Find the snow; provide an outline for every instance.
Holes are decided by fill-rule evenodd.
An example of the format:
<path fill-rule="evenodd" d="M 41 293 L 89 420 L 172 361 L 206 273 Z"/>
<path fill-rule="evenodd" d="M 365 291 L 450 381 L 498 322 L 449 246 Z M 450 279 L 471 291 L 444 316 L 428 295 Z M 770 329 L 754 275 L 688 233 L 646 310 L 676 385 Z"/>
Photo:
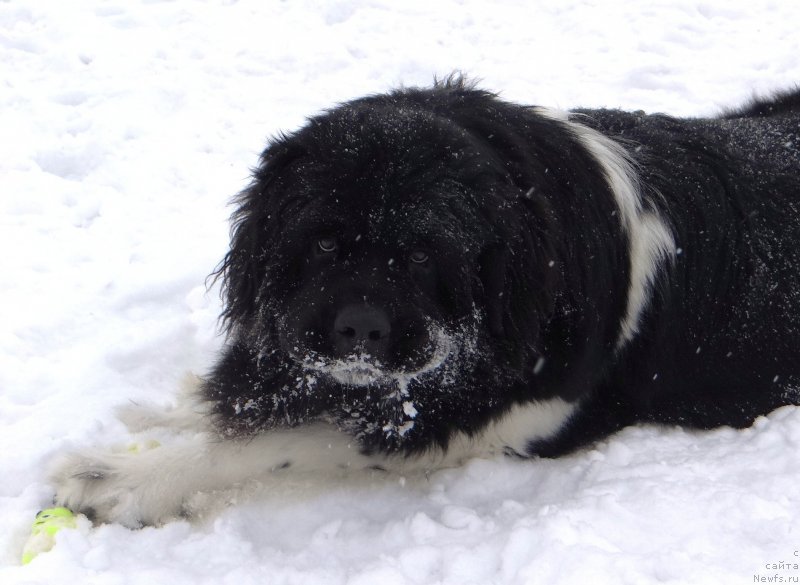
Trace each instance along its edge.
<path fill-rule="evenodd" d="M 53 455 L 86 445 L 124 444 L 132 440 L 112 411 L 132 400 L 172 404 L 186 371 L 205 372 L 221 342 L 216 321 L 220 308 L 216 287 L 207 292 L 204 281 L 227 249 L 228 198 L 242 187 L 268 136 L 298 127 L 304 117 L 342 100 L 404 84 L 419 85 L 459 68 L 511 100 L 557 107 L 612 106 L 701 116 L 800 81 L 800 3 L 775 0 L 676 0 L 635 3 L 570 0 L 529 2 L 346 0 L 5 1 L 0 2 L 0 248 L 3 257 L 0 273 L 0 517 L 0 584 L 134 584 L 263 583 L 290 584 L 737 583 L 800 581 L 800 408 L 787 407 L 757 421 L 752 429 L 699 432 L 649 427 L 631 428 L 589 450 L 556 461 L 478 460 L 424 477 L 275 481 L 261 497 L 243 498 L 202 523 L 177 522 L 133 532 L 115 524 L 60 531 L 55 548 L 22 567 L 18 560 L 37 510 L 48 506 L 53 494 L 44 472 Z"/>

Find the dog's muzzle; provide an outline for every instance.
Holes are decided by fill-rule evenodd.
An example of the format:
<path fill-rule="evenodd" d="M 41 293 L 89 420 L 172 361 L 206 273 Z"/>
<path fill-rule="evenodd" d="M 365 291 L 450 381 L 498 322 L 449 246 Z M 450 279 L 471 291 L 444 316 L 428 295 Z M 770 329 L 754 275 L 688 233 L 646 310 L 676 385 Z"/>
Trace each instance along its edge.
<path fill-rule="evenodd" d="M 331 334 L 334 357 L 341 359 L 354 354 L 364 354 L 369 355 L 379 361 L 385 361 L 389 352 L 392 327 L 389 317 L 383 309 L 367 304 L 348 304 L 338 311 L 335 317 Z"/>

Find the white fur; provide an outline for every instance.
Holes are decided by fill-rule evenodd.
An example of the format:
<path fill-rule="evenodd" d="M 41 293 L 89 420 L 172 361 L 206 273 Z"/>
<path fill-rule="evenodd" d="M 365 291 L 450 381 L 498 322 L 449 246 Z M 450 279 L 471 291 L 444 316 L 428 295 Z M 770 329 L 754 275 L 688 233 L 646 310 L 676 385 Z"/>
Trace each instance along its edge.
<path fill-rule="evenodd" d="M 558 398 L 554 398 L 549 400 L 515 405 L 503 417 L 487 426 L 477 437 L 471 438 L 461 432 L 452 439 L 447 459 L 453 463 L 471 458 L 491 456 L 500 453 L 506 453 L 510 450 L 515 453 L 524 455 L 527 451 L 528 446 L 532 441 L 551 438 L 565 425 L 578 408 L 578 403 L 570 403 Z"/>
<path fill-rule="evenodd" d="M 640 319 L 650 300 L 652 286 L 664 263 L 675 258 L 676 248 L 673 235 L 667 222 L 654 211 L 645 209 L 634 162 L 624 148 L 613 140 L 589 127 L 570 119 L 568 113 L 546 108 L 535 108 L 538 114 L 563 124 L 576 137 L 602 168 L 616 202 L 622 227 L 629 239 L 630 282 L 628 290 L 626 312 L 621 324 L 621 333 L 616 343 L 619 350 L 638 333 Z"/>
<path fill-rule="evenodd" d="M 435 469 L 457 465 L 470 458 L 492 456 L 506 452 L 524 453 L 529 440 L 549 437 L 559 430 L 574 412 L 577 405 L 555 399 L 547 401 L 516 406 L 477 436 L 456 435 L 446 453 L 436 449 L 416 457 L 364 455 L 351 437 L 330 424 L 319 422 L 289 429 L 275 429 L 244 440 L 224 439 L 211 430 L 208 417 L 209 404 L 186 402 L 169 413 L 159 413 L 147 407 L 126 407 L 122 417 L 140 431 L 162 427 L 178 432 L 164 445 L 134 452 L 125 450 L 115 452 L 91 450 L 62 457 L 55 464 L 52 479 L 57 487 L 56 502 L 74 510 L 92 509 L 99 521 L 117 522 L 132 527 L 162 523 L 182 516 L 201 517 L 210 509 L 217 508 L 251 486 L 263 486 L 284 478 L 311 476 L 319 483 L 336 476 L 374 475 L 376 467 L 392 475 L 422 476 Z"/>

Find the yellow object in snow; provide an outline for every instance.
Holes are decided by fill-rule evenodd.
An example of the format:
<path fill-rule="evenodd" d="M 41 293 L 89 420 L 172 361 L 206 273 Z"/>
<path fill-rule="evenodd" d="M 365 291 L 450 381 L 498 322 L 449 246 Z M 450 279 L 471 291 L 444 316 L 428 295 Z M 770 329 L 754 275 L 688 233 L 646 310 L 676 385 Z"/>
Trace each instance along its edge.
<path fill-rule="evenodd" d="M 63 528 L 77 528 L 76 519 L 74 515 L 68 508 L 56 507 L 43 510 L 37 514 L 30 535 L 23 549 L 22 564 L 29 564 L 38 554 L 51 550 L 55 543 L 55 535 Z"/>
<path fill-rule="evenodd" d="M 129 444 L 126 449 L 130 453 L 135 454 L 157 448 L 161 446 L 161 443 L 156 440 L 152 439 L 147 441 Z"/>

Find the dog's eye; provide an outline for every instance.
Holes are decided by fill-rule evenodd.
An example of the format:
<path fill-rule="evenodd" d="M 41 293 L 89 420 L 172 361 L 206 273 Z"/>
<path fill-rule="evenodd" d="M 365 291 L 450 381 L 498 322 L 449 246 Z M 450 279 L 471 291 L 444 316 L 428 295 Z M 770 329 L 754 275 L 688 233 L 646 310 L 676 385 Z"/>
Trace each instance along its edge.
<path fill-rule="evenodd" d="M 331 237 L 325 237 L 319 239 L 317 243 L 318 248 L 321 252 L 325 253 L 329 253 L 333 252 L 337 249 L 338 245 L 337 240 Z"/>
<path fill-rule="evenodd" d="M 427 262 L 429 258 L 428 254 L 423 251 L 418 250 L 411 253 L 409 257 L 412 263 L 419 264 L 423 264 Z"/>

